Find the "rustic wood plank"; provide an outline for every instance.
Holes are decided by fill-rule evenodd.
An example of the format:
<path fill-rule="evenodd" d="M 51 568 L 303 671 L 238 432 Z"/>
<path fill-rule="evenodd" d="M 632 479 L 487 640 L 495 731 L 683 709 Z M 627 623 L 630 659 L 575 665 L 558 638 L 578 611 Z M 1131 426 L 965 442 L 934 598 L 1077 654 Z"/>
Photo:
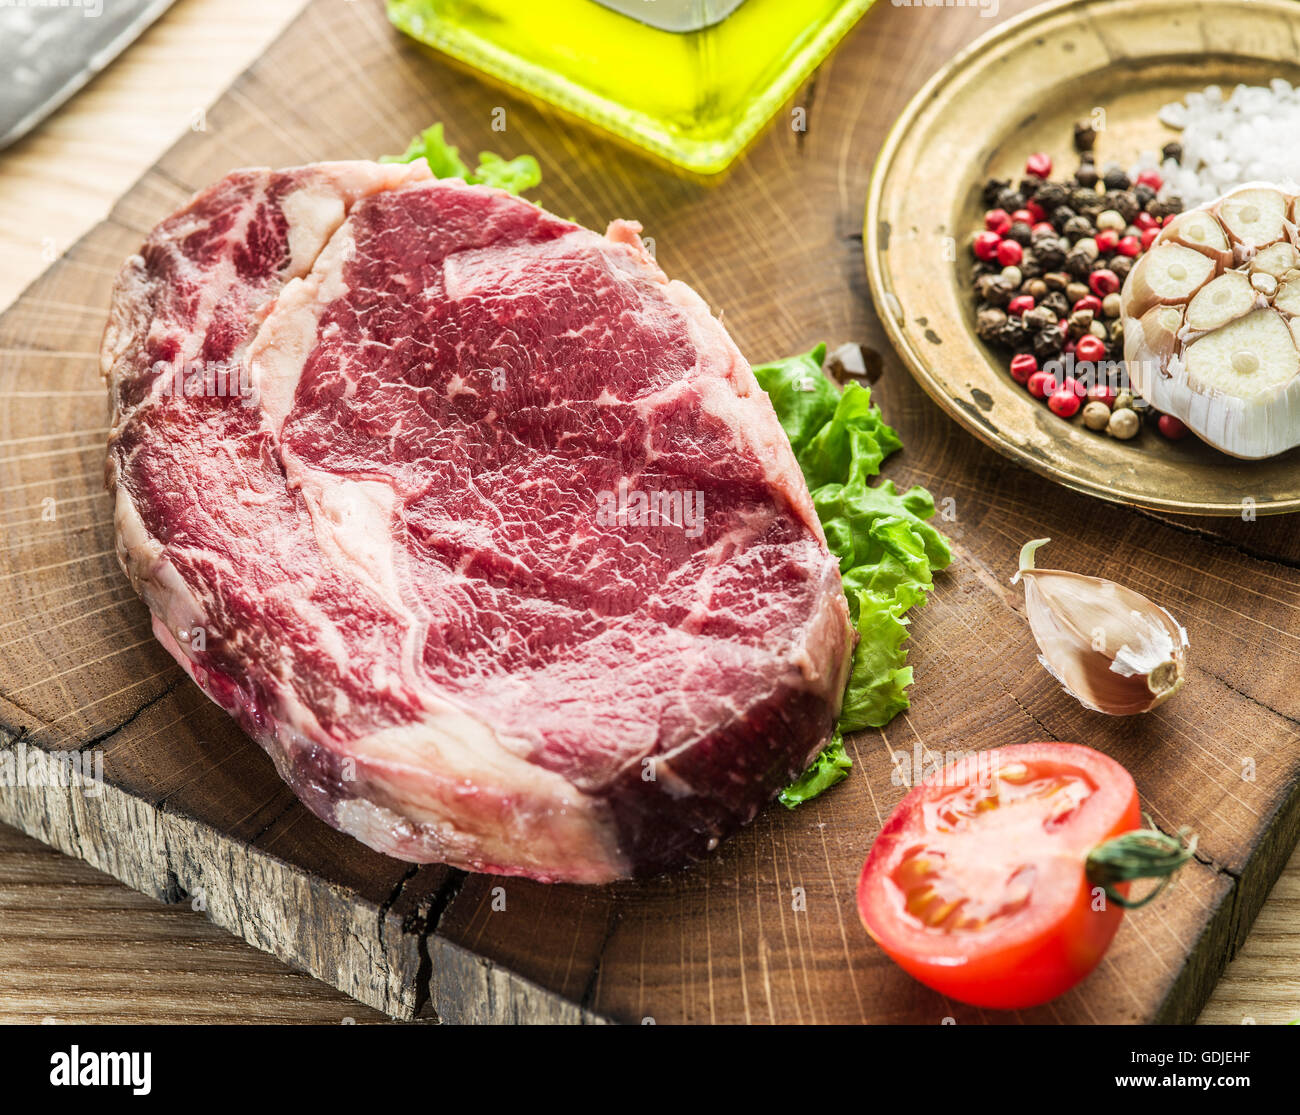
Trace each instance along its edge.
<path fill-rule="evenodd" d="M 989 1020 L 989 1014 L 946 1002 L 903 976 L 864 936 L 852 908 L 856 874 L 881 819 L 902 795 L 918 758 L 1044 737 L 1099 745 L 1131 768 L 1158 825 L 1191 824 L 1201 833 L 1202 858 L 1162 903 L 1129 916 L 1098 977 L 1023 1021 L 1190 1020 L 1249 926 L 1299 833 L 1297 700 L 1288 681 L 1298 652 L 1300 530 L 1293 520 L 1207 526 L 1132 512 L 1064 493 L 972 442 L 932 405 L 892 358 L 866 295 L 859 214 L 873 155 L 889 122 L 927 73 L 989 24 L 975 10 L 876 9 L 795 99 L 809 110 L 806 134 L 776 124 L 722 182 L 695 182 L 394 36 L 375 4 L 316 3 L 207 115 L 207 131 L 188 133 L 0 322 L 0 533 L 0 713 L 5 747 L 102 748 L 110 784 L 99 798 L 33 786 L 0 794 L 0 818 L 166 902 L 203 893 L 210 919 L 389 1014 L 450 1020 L 877 1021 Z M 900 483 L 925 483 L 948 506 L 959 559 L 913 626 L 914 708 L 886 729 L 854 738 L 855 775 L 833 793 L 794 814 L 773 807 L 708 862 L 667 878 L 606 888 L 549 887 L 395 863 L 325 828 L 292 799 L 260 752 L 193 688 L 150 637 L 146 615 L 115 566 L 109 504 L 101 489 L 105 410 L 93 358 L 112 272 L 149 226 L 193 189 L 239 165 L 378 155 L 433 119 L 445 119 L 456 141 L 543 154 L 547 207 L 597 227 L 619 215 L 641 218 L 667 271 L 695 285 L 755 360 L 850 336 L 873 346 L 885 370 L 877 396 L 908 447 L 887 473 Z M 1186 694 L 1141 721 L 1115 723 L 1081 710 L 1037 668 L 1018 593 L 1007 585 L 1021 541 L 1054 535 L 1053 562 L 1120 578 L 1166 603 L 1191 631 L 1193 672 Z M 507 108 L 507 133 L 489 132 L 490 111 Z"/>

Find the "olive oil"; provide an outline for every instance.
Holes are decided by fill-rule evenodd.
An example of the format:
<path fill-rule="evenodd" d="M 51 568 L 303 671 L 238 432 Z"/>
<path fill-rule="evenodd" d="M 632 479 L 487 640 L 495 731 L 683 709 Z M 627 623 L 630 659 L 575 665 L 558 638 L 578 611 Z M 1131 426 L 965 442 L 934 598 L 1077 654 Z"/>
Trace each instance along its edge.
<path fill-rule="evenodd" d="M 389 17 L 399 29 L 457 58 L 600 125 L 691 171 L 707 174 L 723 171 L 868 7 L 873 0 L 388 0 Z"/>

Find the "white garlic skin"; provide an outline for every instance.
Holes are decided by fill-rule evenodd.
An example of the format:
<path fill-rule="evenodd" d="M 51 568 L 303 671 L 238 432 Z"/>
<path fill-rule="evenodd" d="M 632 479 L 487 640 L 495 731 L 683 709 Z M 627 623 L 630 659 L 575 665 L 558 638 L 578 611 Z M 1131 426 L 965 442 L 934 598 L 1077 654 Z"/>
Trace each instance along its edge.
<path fill-rule="evenodd" d="M 1187 320 L 1186 310 L 1197 293 L 1213 280 L 1233 270 L 1250 279 L 1255 258 L 1278 243 L 1300 249 L 1300 199 L 1270 183 L 1251 182 L 1195 209 L 1185 211 L 1166 226 L 1127 277 L 1122 290 L 1125 356 L 1130 382 L 1152 406 L 1183 421 L 1200 438 L 1226 454 L 1243 459 L 1263 459 L 1300 445 L 1300 318 L 1283 295 L 1286 284 L 1275 285 L 1271 294 L 1252 286 L 1253 299 L 1229 322 L 1207 331 L 1196 331 Z M 1256 312 L 1270 319 L 1275 315 L 1284 327 L 1268 339 L 1270 348 L 1288 348 L 1298 374 L 1258 390 L 1243 376 L 1241 393 L 1223 389 L 1221 384 L 1199 382 L 1188 366 L 1188 350 L 1197 342 Z M 1241 239 L 1230 227 L 1230 215 L 1243 196 L 1271 195 L 1280 199 L 1282 214 L 1277 236 L 1261 243 Z M 1157 271 L 1155 252 L 1167 246 L 1208 268 L 1204 275 L 1187 277 L 1193 289 L 1175 294 L 1160 291 L 1148 281 L 1148 273 Z M 1160 323 L 1157 311 L 1172 310 L 1173 332 Z M 1195 239 L 1186 234 L 1190 226 L 1200 223 L 1202 233 Z"/>
<path fill-rule="evenodd" d="M 1028 543 L 1021 553 L 1021 567 L 1012 582 L 1023 581 L 1030 626 L 1041 652 L 1039 661 L 1067 691 L 1089 709 L 1109 715 L 1133 715 L 1151 710 L 1177 692 L 1184 682 L 1188 644 L 1186 632 L 1167 611 L 1140 594 L 1110 580 L 1059 570 L 1038 570 L 1033 567 L 1034 551 L 1049 540 L 1043 539 Z"/>

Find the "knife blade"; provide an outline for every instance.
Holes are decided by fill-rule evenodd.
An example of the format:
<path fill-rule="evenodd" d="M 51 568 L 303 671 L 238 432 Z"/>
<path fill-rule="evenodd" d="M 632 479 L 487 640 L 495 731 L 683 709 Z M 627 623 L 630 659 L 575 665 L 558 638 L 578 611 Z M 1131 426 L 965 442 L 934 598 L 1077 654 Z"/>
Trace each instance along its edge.
<path fill-rule="evenodd" d="M 24 135 L 108 65 L 172 4 L 174 0 L 0 0 L 0 73 L 6 76 L 0 87 L 0 150 Z"/>

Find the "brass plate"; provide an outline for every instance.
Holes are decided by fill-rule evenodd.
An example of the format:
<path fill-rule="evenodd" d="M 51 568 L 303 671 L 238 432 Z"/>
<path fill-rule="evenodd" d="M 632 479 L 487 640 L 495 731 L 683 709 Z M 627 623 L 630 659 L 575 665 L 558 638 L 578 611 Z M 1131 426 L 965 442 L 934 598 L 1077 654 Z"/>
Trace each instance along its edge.
<path fill-rule="evenodd" d="M 1003 454 L 1068 487 L 1107 500 L 1176 513 L 1236 517 L 1252 507 L 1259 515 L 1300 511 L 1300 449 L 1256 463 L 1227 457 L 1193 437 L 1172 444 L 1148 429 L 1131 442 L 1121 442 L 1058 418 L 1009 378 L 1002 358 L 975 337 L 967 239 L 982 222 L 981 187 L 991 175 L 1019 181 L 1027 155 L 1040 149 L 1053 155 L 1055 178 L 1076 168 L 1072 125 L 1096 109 L 1105 110 L 1105 128 L 1096 145 L 1099 166 L 1113 159 L 1130 166 L 1138 154 L 1178 137 L 1155 119 L 1161 105 L 1207 85 L 1266 84 L 1273 76 L 1300 83 L 1300 3 L 1283 0 L 1070 0 L 1034 9 L 977 40 L 930 80 L 912 100 L 884 142 L 870 185 L 864 233 L 868 276 L 878 311 L 899 354 L 926 391 L 967 430 Z"/>

